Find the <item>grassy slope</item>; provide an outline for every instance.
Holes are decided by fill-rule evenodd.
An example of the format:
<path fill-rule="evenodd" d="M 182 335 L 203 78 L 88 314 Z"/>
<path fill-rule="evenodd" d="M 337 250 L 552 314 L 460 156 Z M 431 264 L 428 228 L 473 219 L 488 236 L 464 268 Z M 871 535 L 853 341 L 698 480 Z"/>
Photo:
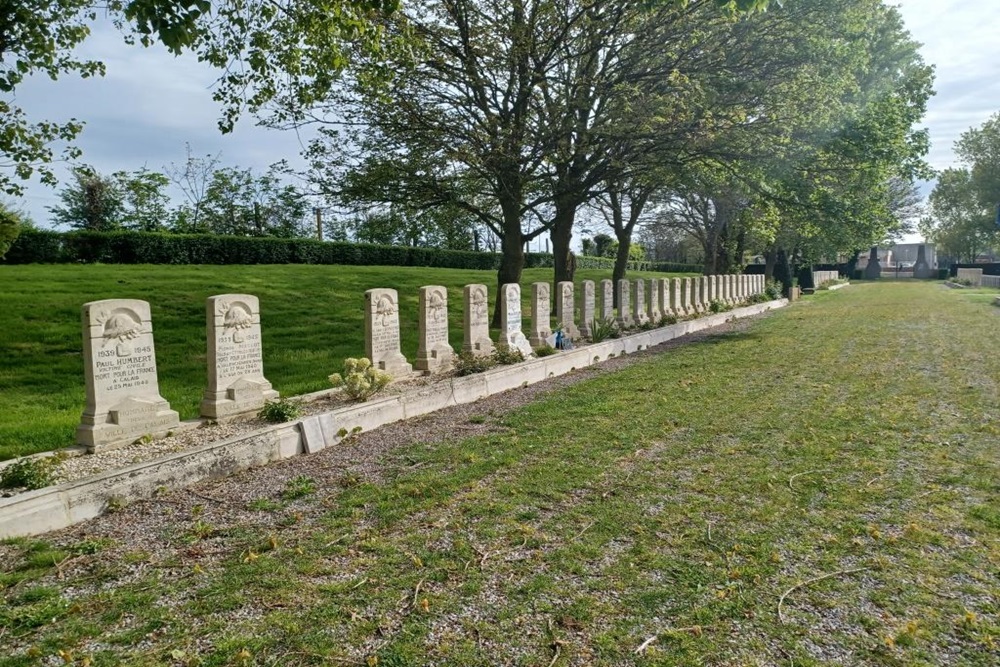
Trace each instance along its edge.
<path fill-rule="evenodd" d="M 411 447 L 387 470 L 385 481 L 326 486 L 288 506 L 261 501 L 261 515 L 279 512 L 286 519 L 278 530 L 245 522 L 215 532 L 195 515 L 176 517 L 173 559 L 118 584 L 118 568 L 96 567 L 84 577 L 61 579 L 52 563 L 96 548 L 92 543 L 57 550 L 41 541 L 19 541 L 20 557 L 2 566 L 11 635 L 29 639 L 40 657 L 75 648 L 77 657 L 93 654 L 97 664 L 283 664 L 606 665 L 994 665 L 998 664 L 1000 536 L 996 389 L 1000 360 L 992 348 L 999 315 L 986 293 L 948 291 L 931 284 L 864 285 L 807 299 L 739 333 L 684 347 L 628 370 L 587 381 L 497 419 L 507 433 L 429 447 Z M 64 588 L 102 584 L 100 592 L 69 603 L 61 599 Z M 296 503 L 322 503 L 321 518 L 298 521 Z M 192 571 L 205 549 L 224 558 L 224 564 Z M 785 599 L 783 624 L 775 614 L 781 594 L 806 581 Z M 24 654 L 3 659 L 0 665 L 36 664 Z M 280 499 L 281 489 L 261 489 L 261 498 Z M 143 563 L 141 544 L 124 561 Z"/>
<path fill-rule="evenodd" d="M 423 285 L 442 284 L 449 288 L 452 345 L 460 347 L 462 339 L 462 287 L 478 281 L 490 285 L 491 301 L 494 295 L 495 272 L 396 267 L 322 266 L 57 266 L 0 266 L 0 313 L 0 393 L 4 408 L 0 413 L 0 460 L 70 445 L 85 402 L 80 315 L 83 302 L 109 298 L 140 298 L 151 303 L 161 393 L 184 419 L 196 417 L 205 383 L 205 297 L 223 293 L 250 293 L 260 297 L 266 376 L 284 396 L 328 388 L 327 375 L 341 370 L 343 358 L 364 354 L 363 295 L 368 288 L 391 287 L 401 292 L 402 350 L 412 360 L 416 357 L 418 288 Z M 523 284 L 551 279 L 551 269 L 526 270 Z M 579 280 L 609 277 L 601 271 L 579 271 Z M 531 290 L 523 289 L 527 317 Z"/>

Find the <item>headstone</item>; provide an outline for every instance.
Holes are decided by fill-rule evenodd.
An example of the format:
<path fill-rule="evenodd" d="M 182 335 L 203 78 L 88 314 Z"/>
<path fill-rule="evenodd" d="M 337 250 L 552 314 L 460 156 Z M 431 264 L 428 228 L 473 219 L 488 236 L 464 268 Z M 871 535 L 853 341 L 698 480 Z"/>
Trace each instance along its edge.
<path fill-rule="evenodd" d="M 922 244 L 918 246 L 917 259 L 913 268 L 913 278 L 926 279 L 932 277 L 932 270 L 926 258 L 926 250 L 925 245 Z"/>
<path fill-rule="evenodd" d="M 478 357 L 491 355 L 495 349 L 489 333 L 489 319 L 488 290 L 485 284 L 471 284 L 465 286 L 463 292 L 464 311 L 463 320 L 463 352 L 471 354 Z"/>
<path fill-rule="evenodd" d="M 149 304 L 145 301 L 128 299 L 112 299 L 86 303 L 82 308 L 84 361 L 87 401 L 76 435 L 76 441 L 93 453 L 127 445 L 146 435 L 156 437 L 164 435 L 179 424 L 179 416 L 160 395 L 159 391 Z"/>
<path fill-rule="evenodd" d="M 606 322 L 611 321 L 614 317 L 614 296 L 613 292 L 614 288 L 613 281 L 609 279 L 602 279 L 600 282 L 602 298 L 601 301 L 601 309 L 600 316 L 602 320 Z"/>
<path fill-rule="evenodd" d="M 646 309 L 645 286 L 645 281 L 641 279 L 635 280 L 635 300 L 633 304 L 633 319 L 636 325 L 644 325 L 649 323 L 649 318 Z"/>
<path fill-rule="evenodd" d="M 671 303 L 671 281 L 667 277 L 659 280 L 660 282 L 660 292 L 661 313 L 665 316 L 673 315 L 673 309 Z"/>
<path fill-rule="evenodd" d="M 973 286 L 980 287 L 982 286 L 983 269 L 963 268 L 958 268 L 957 270 L 956 277 L 960 279 L 969 280 Z"/>
<path fill-rule="evenodd" d="M 710 276 L 703 276 L 700 282 L 701 286 L 701 299 L 703 308 L 707 313 L 710 309 L 710 304 L 711 300 L 710 295 Z"/>
<path fill-rule="evenodd" d="M 447 289 L 443 286 L 421 286 L 419 295 L 418 351 L 415 366 L 418 370 L 434 373 L 444 372 L 451 369 L 454 363 L 454 351 L 449 341 L 448 300 Z"/>
<path fill-rule="evenodd" d="M 869 259 L 864 271 L 864 279 L 879 279 L 881 275 L 881 266 L 878 257 L 878 250 L 877 246 L 873 246 L 870 251 Z"/>
<path fill-rule="evenodd" d="M 595 316 L 596 303 L 595 290 L 595 285 L 593 281 L 585 280 L 583 283 L 583 290 L 584 296 L 581 311 L 581 321 L 580 330 L 583 336 L 590 338 L 593 334 L 593 328 Z"/>
<path fill-rule="evenodd" d="M 706 311 L 702 303 L 702 287 L 703 277 L 696 277 L 692 279 L 692 307 L 696 313 L 702 313 Z"/>
<path fill-rule="evenodd" d="M 580 337 L 580 332 L 575 323 L 575 305 L 574 284 L 568 281 L 558 283 L 557 288 L 558 292 L 556 313 L 557 321 L 563 333 L 563 335 L 571 340 L 578 340 Z"/>
<path fill-rule="evenodd" d="M 674 278 L 672 281 L 672 289 L 673 311 L 678 317 L 682 317 L 688 315 L 683 303 L 683 284 L 681 278 Z"/>
<path fill-rule="evenodd" d="M 695 314 L 692 301 L 692 281 L 690 277 L 683 278 L 682 301 L 682 305 L 686 313 L 691 314 Z"/>
<path fill-rule="evenodd" d="M 500 296 L 503 307 L 501 311 L 501 330 L 498 347 L 508 350 L 520 350 L 526 359 L 534 356 L 529 342 L 522 330 L 521 293 L 519 284 L 511 283 L 502 286 Z"/>
<path fill-rule="evenodd" d="M 550 299 L 550 285 L 546 282 L 537 282 L 532 284 L 532 301 L 531 324 L 529 343 L 535 349 L 549 346 L 548 339 L 553 335 L 550 323 L 551 306 Z"/>
<path fill-rule="evenodd" d="M 278 399 L 278 393 L 263 376 L 262 343 L 258 297 L 246 294 L 228 294 L 209 297 L 206 301 L 208 385 L 201 403 L 200 412 L 202 416 L 217 419 L 243 413 L 259 411 L 268 400 Z"/>
<path fill-rule="evenodd" d="M 650 290 L 649 299 L 650 306 L 649 313 L 650 320 L 655 324 L 659 325 L 662 318 L 660 290 L 661 279 L 651 279 L 649 285 Z"/>
<path fill-rule="evenodd" d="M 400 345 L 400 327 L 398 295 L 396 289 L 370 289 L 365 292 L 366 311 L 365 316 L 365 348 L 366 356 L 375 368 L 397 377 L 412 373 L 412 367 L 401 352 Z"/>
<path fill-rule="evenodd" d="M 630 280 L 622 279 L 617 282 L 618 305 L 617 322 L 620 328 L 624 329 L 631 328 L 634 324 L 631 309 L 631 293 Z"/>
<path fill-rule="evenodd" d="M 725 299 L 728 304 L 732 304 L 735 302 L 734 285 L 734 276 L 731 274 L 724 275 L 725 293 Z"/>

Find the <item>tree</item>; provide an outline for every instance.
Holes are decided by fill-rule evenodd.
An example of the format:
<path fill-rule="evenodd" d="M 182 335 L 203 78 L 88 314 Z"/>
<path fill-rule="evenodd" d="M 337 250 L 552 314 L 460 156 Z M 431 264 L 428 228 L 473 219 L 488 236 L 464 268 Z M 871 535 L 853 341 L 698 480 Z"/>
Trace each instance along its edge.
<path fill-rule="evenodd" d="M 960 261 L 973 262 L 978 255 L 994 246 L 1000 236 L 994 220 L 994 207 L 983 205 L 979 188 L 971 171 L 964 168 L 949 168 L 940 173 L 934 189 L 929 197 L 931 216 L 921 220 L 920 228 L 925 237 L 937 245 L 939 255 L 954 257 Z"/>
<path fill-rule="evenodd" d="M 172 215 L 169 209 L 170 199 L 164 190 L 170 183 L 168 177 L 161 173 L 150 171 L 144 168 L 133 172 L 118 171 L 112 175 L 121 202 L 120 211 L 120 225 L 126 229 L 149 232 L 166 230 L 171 224 Z"/>
<path fill-rule="evenodd" d="M 261 176 L 254 175 L 251 169 L 223 168 L 213 172 L 200 205 L 203 224 L 211 233 L 244 236 L 274 236 L 288 238 L 302 236 L 305 231 L 306 219 L 310 209 L 304 197 L 294 186 L 282 183 L 274 170 Z"/>
<path fill-rule="evenodd" d="M 0 260 L 2 260 L 7 252 L 16 240 L 22 230 L 33 227 L 34 225 L 29 216 L 25 213 L 9 203 L 0 202 Z"/>
<path fill-rule="evenodd" d="M 76 118 L 62 123 L 31 120 L 15 102 L 16 89 L 26 76 L 41 74 L 56 79 L 63 75 L 100 76 L 106 71 L 103 62 L 78 58 L 76 50 L 90 34 L 92 25 L 103 17 L 124 30 L 127 41 L 149 45 L 159 41 L 175 54 L 187 49 L 222 72 L 212 95 L 223 109 L 219 128 L 229 132 L 244 110 L 257 111 L 280 95 L 302 106 L 324 96 L 336 81 L 352 49 L 377 49 L 381 36 L 375 17 L 397 10 L 399 0 L 220 0 L 111 0 L 106 3 L 93 0 L 5 0 L 0 3 L 0 93 L 10 97 L 0 101 L 0 189 L 15 194 L 24 190 L 19 181 L 38 173 L 44 183 L 55 185 L 55 177 L 49 165 L 55 158 L 76 159 L 81 151 L 72 143 L 84 126 Z M 58 156 L 52 142 L 67 143 Z"/>
<path fill-rule="evenodd" d="M 122 227 L 123 202 L 116 180 L 111 177 L 103 176 L 90 166 L 82 166 L 74 169 L 72 173 L 74 183 L 63 187 L 59 194 L 62 205 L 48 208 L 56 225 L 67 225 L 72 228 L 93 231 L 111 231 Z"/>

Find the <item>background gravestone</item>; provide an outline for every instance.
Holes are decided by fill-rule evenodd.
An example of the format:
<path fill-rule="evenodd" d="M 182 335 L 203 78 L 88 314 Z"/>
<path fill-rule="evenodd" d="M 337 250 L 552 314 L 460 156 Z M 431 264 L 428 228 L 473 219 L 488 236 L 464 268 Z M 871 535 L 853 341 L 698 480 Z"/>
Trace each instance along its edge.
<path fill-rule="evenodd" d="M 705 312 L 706 309 L 702 302 L 702 289 L 703 277 L 696 277 L 692 279 L 692 309 L 697 313 Z"/>
<path fill-rule="evenodd" d="M 447 371 L 452 367 L 454 351 L 449 342 L 447 289 L 443 286 L 421 286 L 419 294 L 418 350 L 415 365 L 418 370 L 436 373 Z"/>
<path fill-rule="evenodd" d="M 462 351 L 475 356 L 490 356 L 495 349 L 489 333 L 488 288 L 483 284 L 471 284 L 465 286 L 463 293 L 464 309 L 463 322 L 464 338 Z"/>
<path fill-rule="evenodd" d="M 86 303 L 82 308 L 84 361 L 87 402 L 76 435 L 76 441 L 93 453 L 127 445 L 144 436 L 158 437 L 165 435 L 179 424 L 179 416 L 160 395 L 159 391 L 149 304 L 145 301 L 128 299 L 112 299 Z"/>
<path fill-rule="evenodd" d="M 279 394 L 265 378 L 263 372 L 262 343 L 258 297 L 245 294 L 226 294 L 208 297 L 206 301 L 207 364 L 208 384 L 200 408 L 201 416 L 219 419 L 243 413 L 260 411 L 266 401 L 277 399 Z"/>
<path fill-rule="evenodd" d="M 593 330 L 596 304 L 595 285 L 593 281 L 586 280 L 582 282 L 583 292 L 583 298 L 581 310 L 581 323 L 580 328 L 581 334 L 589 338 L 593 335 Z"/>
<path fill-rule="evenodd" d="M 616 321 L 619 327 L 623 329 L 631 328 L 633 324 L 630 301 L 631 293 L 630 281 L 626 279 L 622 279 L 617 282 L 618 310 Z"/>
<path fill-rule="evenodd" d="M 660 306 L 661 314 L 665 316 L 673 315 L 673 309 L 671 303 L 671 284 L 670 279 L 666 278 L 658 279 L 660 282 Z"/>
<path fill-rule="evenodd" d="M 602 298 L 601 303 L 601 319 L 606 322 L 611 321 L 614 317 L 614 288 L 613 281 L 609 279 L 602 279 L 600 282 Z"/>
<path fill-rule="evenodd" d="M 550 295 L 550 285 L 546 282 L 537 282 L 532 284 L 532 300 L 531 327 L 529 341 L 530 345 L 536 349 L 549 346 L 548 340 L 552 334 L 550 319 L 551 308 Z"/>
<path fill-rule="evenodd" d="M 365 292 L 366 311 L 365 318 L 365 346 L 366 354 L 374 367 L 396 377 L 411 374 L 413 369 L 400 350 L 400 329 L 398 299 L 397 291 L 393 289 L 372 289 Z"/>
<path fill-rule="evenodd" d="M 522 328 L 521 299 L 520 286 L 515 283 L 502 285 L 500 297 L 504 306 L 501 312 L 501 332 L 498 347 L 509 350 L 520 350 L 526 359 L 531 357 L 533 353 L 528 340 L 523 333 Z"/>
<path fill-rule="evenodd" d="M 578 340 L 580 337 L 580 331 L 576 325 L 574 320 L 575 314 L 575 304 L 574 283 L 567 281 L 557 283 L 557 293 L 556 316 L 558 325 L 561 327 L 563 334 L 571 340 Z"/>
<path fill-rule="evenodd" d="M 649 283 L 650 292 L 649 297 L 649 305 L 650 303 L 649 314 L 650 320 L 655 324 L 659 325 L 662 318 L 660 287 L 661 284 L 660 279 L 651 279 Z"/>
<path fill-rule="evenodd" d="M 686 277 L 682 279 L 682 306 L 686 314 L 692 315 L 695 314 L 692 302 L 692 282 L 690 277 Z"/>
<path fill-rule="evenodd" d="M 635 280 L 635 300 L 633 306 L 633 320 L 635 324 L 641 326 L 646 324 L 650 321 L 646 311 L 645 281 L 641 279 Z"/>
<path fill-rule="evenodd" d="M 688 314 L 684 308 L 682 292 L 683 290 L 682 281 L 679 277 L 672 279 L 672 297 L 674 314 L 679 317 L 682 317 Z"/>

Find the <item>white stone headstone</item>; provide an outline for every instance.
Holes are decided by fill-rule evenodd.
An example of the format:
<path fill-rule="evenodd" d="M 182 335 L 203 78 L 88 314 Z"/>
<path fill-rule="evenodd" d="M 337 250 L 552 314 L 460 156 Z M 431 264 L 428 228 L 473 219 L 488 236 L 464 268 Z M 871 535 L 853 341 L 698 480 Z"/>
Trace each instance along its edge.
<path fill-rule="evenodd" d="M 365 346 L 366 356 L 371 360 L 373 367 L 394 376 L 404 376 L 412 373 L 412 367 L 401 352 L 400 345 L 400 326 L 398 293 L 393 289 L 372 289 L 365 292 L 366 311 L 365 316 Z"/>
<path fill-rule="evenodd" d="M 585 280 L 582 284 L 583 288 L 583 299 L 581 311 L 581 321 L 580 330 L 582 335 L 588 338 L 592 336 L 594 323 L 596 306 L 595 283 L 589 280 Z"/>
<path fill-rule="evenodd" d="M 661 308 L 661 298 L 660 293 L 661 279 L 650 279 L 649 287 L 650 287 L 649 301 L 650 305 L 649 316 L 651 321 L 659 325 L 663 315 Z"/>
<path fill-rule="evenodd" d="M 701 283 L 701 296 L 703 308 L 706 312 L 710 310 L 710 281 L 709 276 L 702 276 Z"/>
<path fill-rule="evenodd" d="M 277 399 L 279 395 L 263 375 L 262 341 L 258 297 L 245 294 L 226 294 L 209 297 L 206 301 L 208 383 L 200 408 L 201 416 L 220 419 L 239 414 L 259 411 L 267 401 Z"/>
<path fill-rule="evenodd" d="M 692 307 L 696 313 L 702 313 L 706 311 L 702 303 L 702 287 L 703 277 L 699 276 L 692 279 Z"/>
<path fill-rule="evenodd" d="M 464 309 L 463 324 L 464 335 L 463 342 L 463 351 L 474 356 L 488 356 L 493 353 L 494 347 L 489 331 L 489 319 L 488 290 L 485 284 L 471 284 L 465 286 L 463 292 Z"/>
<path fill-rule="evenodd" d="M 601 319 L 604 321 L 611 321 L 614 317 L 614 288 L 613 281 L 609 279 L 602 279 L 600 282 L 602 298 L 601 303 Z"/>
<path fill-rule="evenodd" d="M 551 315 L 550 284 L 546 282 L 537 282 L 532 284 L 532 300 L 531 327 L 529 341 L 532 347 L 536 349 L 549 346 L 548 339 L 552 336 L 551 321 Z"/>
<path fill-rule="evenodd" d="M 683 299 L 683 284 L 682 279 L 677 278 L 672 279 L 673 311 L 678 317 L 682 317 L 688 314 L 684 308 Z"/>
<path fill-rule="evenodd" d="M 692 281 L 690 277 L 684 277 L 682 283 L 682 305 L 686 313 L 691 314 L 695 314 L 692 302 Z"/>
<path fill-rule="evenodd" d="M 709 288 L 710 296 L 709 303 L 719 300 L 719 289 L 718 276 L 713 274 L 707 277 L 709 284 Z"/>
<path fill-rule="evenodd" d="M 451 369 L 454 363 L 454 351 L 449 341 L 448 298 L 447 289 L 443 286 L 421 286 L 419 294 L 418 351 L 415 366 L 418 370 L 434 373 L 444 372 Z"/>
<path fill-rule="evenodd" d="M 631 308 L 631 289 L 630 282 L 626 279 L 620 279 L 617 284 L 618 308 L 616 321 L 620 328 L 624 329 L 631 328 L 634 324 Z"/>
<path fill-rule="evenodd" d="M 160 437 L 179 425 L 179 416 L 160 395 L 159 390 L 149 303 L 144 301 L 128 299 L 110 299 L 83 304 L 82 316 L 85 378 L 87 401 L 76 435 L 76 441 L 92 452 L 104 451 L 127 445 L 144 436 Z"/>
<path fill-rule="evenodd" d="M 635 280 L 635 300 L 633 306 L 633 319 L 636 325 L 645 325 L 650 321 L 646 310 L 645 281 L 641 279 Z"/>
<path fill-rule="evenodd" d="M 516 349 L 521 351 L 525 358 L 529 358 L 533 355 L 531 347 L 522 330 L 521 294 L 519 284 L 514 283 L 502 285 L 500 297 L 503 307 L 501 314 L 501 331 L 498 346 L 502 349 Z"/>
<path fill-rule="evenodd" d="M 671 283 L 670 279 L 665 278 L 659 279 L 660 283 L 660 308 L 662 315 L 666 316 L 673 315 L 673 309 L 671 303 Z"/>
<path fill-rule="evenodd" d="M 575 303 L 574 284 L 568 280 L 557 284 L 557 294 L 556 313 L 557 321 L 563 332 L 564 336 L 568 337 L 572 340 L 578 340 L 580 337 L 580 331 L 574 321 L 575 315 Z"/>

